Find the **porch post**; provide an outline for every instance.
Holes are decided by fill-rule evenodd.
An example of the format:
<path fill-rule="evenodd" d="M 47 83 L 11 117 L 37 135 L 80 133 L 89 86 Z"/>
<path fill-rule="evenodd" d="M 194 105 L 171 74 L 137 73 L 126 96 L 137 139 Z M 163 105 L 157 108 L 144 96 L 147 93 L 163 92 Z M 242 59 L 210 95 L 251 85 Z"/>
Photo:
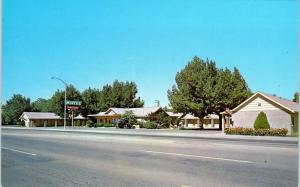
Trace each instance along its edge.
<path fill-rule="evenodd" d="M 200 120 L 201 119 L 197 118 L 197 124 L 200 129 Z"/>
<path fill-rule="evenodd" d="M 223 113 L 222 116 L 222 133 L 225 134 L 225 118 Z"/>
<path fill-rule="evenodd" d="M 55 120 L 55 126 L 57 129 L 57 120 Z"/>

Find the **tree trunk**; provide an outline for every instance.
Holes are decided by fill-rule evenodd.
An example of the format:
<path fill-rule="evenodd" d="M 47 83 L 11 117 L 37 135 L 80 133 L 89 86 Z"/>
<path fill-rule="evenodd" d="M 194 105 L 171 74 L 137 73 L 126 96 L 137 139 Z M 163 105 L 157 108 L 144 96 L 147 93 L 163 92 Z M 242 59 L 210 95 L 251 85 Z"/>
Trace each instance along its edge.
<path fill-rule="evenodd" d="M 200 124 L 200 129 L 203 130 L 204 118 L 204 117 L 200 118 L 199 119 L 200 123 L 199 126 Z"/>
<path fill-rule="evenodd" d="M 219 118 L 219 130 L 222 130 L 222 115 L 220 114 L 218 114 Z"/>

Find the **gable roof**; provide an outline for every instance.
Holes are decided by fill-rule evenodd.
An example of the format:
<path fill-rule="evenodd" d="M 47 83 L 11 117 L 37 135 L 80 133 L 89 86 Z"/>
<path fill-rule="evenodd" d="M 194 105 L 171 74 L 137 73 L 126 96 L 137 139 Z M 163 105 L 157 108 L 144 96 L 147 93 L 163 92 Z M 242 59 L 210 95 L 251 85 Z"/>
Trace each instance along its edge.
<path fill-rule="evenodd" d="M 161 109 L 161 107 L 145 107 L 141 108 L 110 108 L 106 111 L 104 112 L 100 112 L 97 114 L 92 114 L 87 116 L 109 116 L 118 115 L 122 115 L 127 111 L 129 110 L 133 112 L 136 117 L 147 117 L 149 114 L 154 113 Z"/>
<path fill-rule="evenodd" d="M 87 118 L 83 117 L 80 113 L 78 116 L 74 117 L 74 119 L 85 119 Z"/>
<path fill-rule="evenodd" d="M 21 116 L 20 115 L 20 119 L 25 115 L 30 119 L 64 119 L 54 113 L 50 112 L 23 112 Z"/>
<path fill-rule="evenodd" d="M 208 114 L 208 115 L 203 118 L 205 119 L 219 119 L 219 116 L 215 114 Z"/>
<path fill-rule="evenodd" d="M 202 119 L 219 119 L 219 116 L 215 114 L 209 114 Z M 194 116 L 195 115 L 188 113 L 190 114 L 186 114 L 182 119 L 200 119 L 198 117 Z"/>
<path fill-rule="evenodd" d="M 191 114 L 187 114 L 181 119 L 199 119 L 199 118 Z"/>
<path fill-rule="evenodd" d="M 98 116 L 104 116 L 105 114 L 105 112 L 100 112 L 96 114 L 91 114 L 87 116 L 93 117 Z"/>
<path fill-rule="evenodd" d="M 111 108 L 106 111 L 105 114 L 109 114 L 112 110 L 116 115 L 123 115 L 127 110 L 128 112 L 128 110 L 133 112 L 136 117 L 147 117 L 149 114 L 154 113 L 161 109 L 161 107 L 145 107 L 141 108 Z"/>
<path fill-rule="evenodd" d="M 167 112 L 166 112 L 169 116 L 174 117 L 180 117 L 184 114 L 182 113 L 168 112 Z"/>
<path fill-rule="evenodd" d="M 275 101 L 284 106 L 294 111 L 299 111 L 299 103 L 295 102 L 292 101 L 284 98 L 280 97 L 265 93 L 261 92 L 264 95 L 268 97 L 274 101 Z"/>
<path fill-rule="evenodd" d="M 294 113 L 299 111 L 299 103 L 294 102 L 290 100 L 286 99 L 273 95 L 261 92 L 257 92 L 254 94 L 246 100 L 239 105 L 230 111 L 233 112 L 233 113 L 237 111 L 255 98 L 257 97 L 261 97 L 274 105 L 283 109 L 290 112 L 290 113 Z M 221 112 L 224 113 L 226 112 Z"/>

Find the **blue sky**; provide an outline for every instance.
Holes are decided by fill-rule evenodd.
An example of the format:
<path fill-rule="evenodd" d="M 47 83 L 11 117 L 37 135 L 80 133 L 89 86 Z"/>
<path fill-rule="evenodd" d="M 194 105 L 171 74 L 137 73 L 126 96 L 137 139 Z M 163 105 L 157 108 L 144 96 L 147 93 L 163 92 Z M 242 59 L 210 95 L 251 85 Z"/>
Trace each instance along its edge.
<path fill-rule="evenodd" d="M 121 81 L 133 81 L 137 83 L 140 97 L 145 100 L 145 106 L 153 106 L 157 98 L 163 106 L 168 105 L 167 92 L 175 82 L 175 75 L 196 55 L 202 58 L 208 58 L 216 61 L 218 67 L 227 67 L 231 69 L 236 66 L 244 76 L 252 91 L 262 91 L 279 95 L 291 99 L 293 94 L 298 88 L 298 5 L 297 1 L 257 1 L 253 0 L 229 1 L 153 1 L 112 1 L 90 0 L 86 1 L 58 0 L 45 0 L 41 1 L 33 0 L 20 1 L 16 0 L 4 0 L 3 5 L 3 67 L 2 100 L 6 101 L 15 93 L 20 93 L 34 100 L 40 97 L 50 98 L 56 89 L 63 89 L 62 84 L 49 78 L 55 75 L 74 85 L 81 91 L 88 87 L 102 88 L 104 84 L 111 83 L 117 79 Z"/>

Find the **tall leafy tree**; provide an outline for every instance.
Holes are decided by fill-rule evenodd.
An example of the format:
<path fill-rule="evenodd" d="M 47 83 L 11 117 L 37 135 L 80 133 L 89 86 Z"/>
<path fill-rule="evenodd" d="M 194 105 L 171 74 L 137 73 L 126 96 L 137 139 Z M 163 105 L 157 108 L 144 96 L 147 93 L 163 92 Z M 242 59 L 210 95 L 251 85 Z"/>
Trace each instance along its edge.
<path fill-rule="evenodd" d="M 119 107 L 126 108 L 141 107 L 144 105 L 144 101 L 139 98 L 141 97 L 137 97 L 138 90 L 136 84 L 133 82 L 127 82 L 129 81 L 124 82 L 120 82 L 117 80 L 111 85 L 105 85 L 100 92 L 100 107 L 102 111 L 104 111 L 111 107 Z"/>
<path fill-rule="evenodd" d="M 94 114 L 100 112 L 100 98 L 101 92 L 97 89 L 93 89 L 89 87 L 89 88 L 83 91 L 82 94 L 82 111 L 82 115 L 86 116 L 89 114 Z"/>
<path fill-rule="evenodd" d="M 235 68 L 233 73 L 228 69 L 218 69 L 214 61 L 207 59 L 203 60 L 195 56 L 186 66 L 185 68 L 176 74 L 176 83 L 168 93 L 170 104 L 175 112 L 191 113 L 200 118 L 201 123 L 204 116 L 213 113 L 219 114 L 219 112 L 224 111 L 227 107 L 232 108 L 236 106 L 251 94 L 249 89 L 244 79 L 239 72 L 237 68 Z"/>
<path fill-rule="evenodd" d="M 30 102 L 30 99 L 26 97 L 19 94 L 14 94 L 11 99 L 8 100 L 4 106 L 3 104 L 2 111 L 2 123 L 8 125 L 12 125 L 21 124 L 21 122 L 19 119 L 19 118 L 23 112 L 29 112 L 32 110 Z"/>
<path fill-rule="evenodd" d="M 233 79 L 231 71 L 227 68 L 223 69 L 220 69 L 218 72 L 217 80 L 216 84 L 214 88 L 215 98 L 214 102 L 215 104 L 214 109 L 215 113 L 218 113 L 222 111 L 227 108 L 231 108 L 231 106 L 233 102 L 232 91 L 233 93 Z"/>
<path fill-rule="evenodd" d="M 138 92 L 137 86 L 134 82 L 130 82 L 126 81 L 127 82 L 123 83 L 122 90 L 122 95 L 120 103 L 120 107 L 127 107 L 131 108 L 136 107 L 143 107 L 144 103 L 144 101 L 140 99 L 142 98 L 136 96 Z"/>
<path fill-rule="evenodd" d="M 213 112 L 214 107 L 212 106 L 213 102 L 214 96 L 213 88 L 216 83 L 217 75 L 217 70 L 213 61 L 209 61 L 208 59 L 205 61 L 197 57 L 194 57 L 193 60 L 188 63 L 185 68 L 176 74 L 176 86 L 174 85 L 172 89 L 168 91 L 168 97 L 171 105 L 174 111 L 179 112 L 187 113 L 191 113 L 197 116 L 201 119 L 208 114 Z"/>
<path fill-rule="evenodd" d="M 234 69 L 232 76 L 232 91 L 231 95 L 232 99 L 232 103 L 229 106 L 229 108 L 233 108 L 237 106 L 245 100 L 252 94 L 249 88 L 248 89 L 248 85 L 243 77 L 240 73 L 238 69 L 235 66 Z"/>
<path fill-rule="evenodd" d="M 51 99 L 51 107 L 52 111 L 56 113 L 58 115 L 63 117 L 64 115 L 64 93 L 66 92 L 59 90 L 57 90 L 54 94 Z M 67 100 L 76 101 L 82 101 L 82 98 L 80 92 L 72 85 L 68 85 L 67 88 Z M 82 111 L 78 111 L 74 113 L 76 115 Z"/>
<path fill-rule="evenodd" d="M 39 112 L 51 112 L 51 101 L 50 99 L 38 98 L 36 101 L 32 102 L 32 111 Z"/>
<path fill-rule="evenodd" d="M 226 108 L 230 108 L 230 109 L 234 108 L 244 101 L 245 100 L 252 94 L 246 82 L 242 76 L 239 72 L 239 71 L 235 66 L 233 73 L 227 68 L 218 70 L 218 76 L 214 91 L 215 95 L 214 104 L 215 102 L 214 108 L 214 112 L 219 115 L 219 124 L 221 124 L 221 117 L 220 112 L 224 111 Z M 221 126 L 218 127 L 221 129 Z"/>
<path fill-rule="evenodd" d="M 105 84 L 100 92 L 100 110 L 103 111 L 107 110 L 109 108 L 114 106 L 113 100 L 112 97 L 112 86 L 107 84 L 106 86 Z"/>

